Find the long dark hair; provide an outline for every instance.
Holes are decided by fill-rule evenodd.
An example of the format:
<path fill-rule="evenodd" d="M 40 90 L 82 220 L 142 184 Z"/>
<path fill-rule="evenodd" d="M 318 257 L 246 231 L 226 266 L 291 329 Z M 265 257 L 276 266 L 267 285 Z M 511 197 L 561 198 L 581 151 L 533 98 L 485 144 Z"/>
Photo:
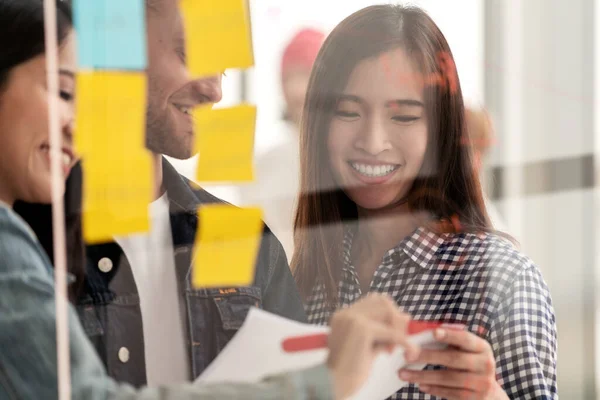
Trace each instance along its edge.
<path fill-rule="evenodd" d="M 15 67 L 45 52 L 44 15 L 43 0 L 0 0 L 0 87 L 7 81 L 10 71 Z M 72 29 L 72 21 L 70 1 L 66 0 L 56 0 L 57 10 L 57 36 L 60 45 Z"/>
<path fill-rule="evenodd" d="M 43 0 L 0 0 L 0 96 L 13 68 L 45 52 L 44 15 Z M 64 206 L 65 210 L 66 233 L 67 239 L 67 267 L 70 273 L 74 275 L 77 281 L 69 287 L 70 298 L 74 299 L 83 284 L 84 258 L 84 247 L 81 232 L 81 197 L 82 179 L 81 168 L 78 164 L 71 173 L 67 181 Z M 53 260 L 52 222 L 50 205 L 15 202 L 14 209 L 31 226 L 50 259 Z M 60 46 L 72 30 L 72 20 L 70 2 L 66 0 L 57 0 L 57 35 Z"/>
<path fill-rule="evenodd" d="M 327 135 L 339 93 L 343 92 L 353 69 L 363 60 L 379 56 L 385 62 L 384 53 L 397 48 L 403 48 L 420 72 L 423 85 L 428 129 L 428 145 L 423 166 L 408 195 L 409 208 L 414 211 L 424 211 L 440 220 L 459 220 L 462 230 L 492 230 L 485 208 L 480 184 L 473 170 L 470 149 L 461 143 L 466 133 L 463 98 L 452 54 L 444 36 L 429 16 L 419 7 L 396 5 L 379 5 L 365 8 L 348 17 L 333 30 L 322 47 L 311 75 L 301 127 L 301 190 L 295 221 L 295 251 L 291 264 L 296 281 L 304 298 L 310 296 L 316 282 L 324 284 L 327 304 L 337 306 L 339 281 L 341 277 L 343 222 L 357 218 L 357 207 L 335 184 L 329 166 L 327 148 Z"/>

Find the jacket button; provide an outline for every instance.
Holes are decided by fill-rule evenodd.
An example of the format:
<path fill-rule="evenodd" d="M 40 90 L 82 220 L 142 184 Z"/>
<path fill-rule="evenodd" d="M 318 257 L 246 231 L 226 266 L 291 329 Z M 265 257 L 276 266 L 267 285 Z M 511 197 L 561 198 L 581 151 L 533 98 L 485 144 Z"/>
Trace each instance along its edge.
<path fill-rule="evenodd" d="M 111 259 L 109 258 L 105 257 L 100 259 L 98 263 L 98 267 L 102 272 L 107 273 L 111 271 L 113 267 L 113 263 Z"/>
<path fill-rule="evenodd" d="M 129 361 L 130 355 L 129 350 L 125 347 L 121 347 L 118 352 L 118 356 L 119 360 L 123 363 L 127 363 Z"/>

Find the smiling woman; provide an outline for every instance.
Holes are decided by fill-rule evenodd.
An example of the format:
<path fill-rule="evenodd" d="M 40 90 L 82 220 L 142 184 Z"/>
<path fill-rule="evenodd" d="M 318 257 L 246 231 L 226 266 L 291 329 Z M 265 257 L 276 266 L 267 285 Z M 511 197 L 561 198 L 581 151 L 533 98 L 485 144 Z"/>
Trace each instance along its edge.
<path fill-rule="evenodd" d="M 10 12 L 0 16 L 2 26 L 15 27 L 19 24 L 18 32 L 23 34 L 4 35 L 0 44 L 3 50 L 2 63 L 0 67 L 0 148 L 2 152 L 0 163 L 0 173 L 3 178 L 0 188 L 0 200 L 13 205 L 16 199 L 36 203 L 51 203 L 50 159 L 48 125 L 48 97 L 46 79 L 45 58 L 43 52 L 43 25 L 28 13 L 21 13 L 18 18 L 10 18 Z M 58 21 L 60 83 L 58 96 L 60 100 L 59 122 L 63 138 L 62 161 L 65 180 L 76 160 L 72 147 L 72 133 L 74 113 L 73 95 L 74 91 L 74 72 L 76 68 L 73 37 L 68 14 L 61 12 Z"/>
<path fill-rule="evenodd" d="M 19 4 L 15 1 L 2 1 L 3 12 L 0 16 L 0 24 L 7 33 L 0 36 L 0 46 L 2 53 L 0 60 L 0 171 L 0 200 L 10 204 L 14 203 L 14 210 L 31 226 L 49 257 L 53 259 L 51 212 L 51 187 L 48 119 L 48 97 L 46 63 L 44 48 L 43 14 L 40 13 L 41 1 Z M 67 180 L 66 211 L 67 257 L 68 270 L 76 279 L 69 289 L 72 298 L 83 281 L 83 243 L 80 237 L 81 178 L 73 149 L 72 133 L 74 114 L 75 73 L 76 69 L 73 34 L 69 7 L 66 1 L 57 1 L 57 36 L 59 43 L 59 90 L 56 94 L 59 106 L 59 124 L 63 144 L 61 158 L 64 176 Z M 70 171 L 75 165 L 78 171 L 71 176 Z"/>
<path fill-rule="evenodd" d="M 468 329 L 460 332 L 437 332 L 437 339 L 451 346 L 445 350 L 426 350 L 412 362 L 430 365 L 423 371 L 402 371 L 400 378 L 410 383 L 391 399 L 431 399 L 442 397 L 451 400 L 471 398 L 494 400 L 513 398 L 555 399 L 556 395 L 556 325 L 549 291 L 536 266 L 494 230 L 487 215 L 469 147 L 462 145 L 466 130 L 462 92 L 450 49 L 441 31 L 424 11 L 415 7 L 386 5 L 367 7 L 343 20 L 327 38 L 313 69 L 305 104 L 301 134 L 301 190 L 295 222 L 295 250 L 291 265 L 305 301 L 309 322 L 325 325 L 335 310 L 349 306 L 368 292 L 388 293 L 413 319 L 462 324 Z"/>
<path fill-rule="evenodd" d="M 380 209 L 403 201 L 422 166 L 428 139 L 423 90 L 415 81 L 407 81 L 405 85 L 390 85 L 382 64 L 377 57 L 360 62 L 350 76 L 345 89 L 338 99 L 330 125 L 328 138 L 329 160 L 335 181 L 345 189 L 347 195 L 357 204 L 366 209 Z M 410 59 L 406 56 L 404 50 L 399 48 L 386 53 L 391 53 L 396 60 L 395 67 L 402 76 L 416 75 Z"/>

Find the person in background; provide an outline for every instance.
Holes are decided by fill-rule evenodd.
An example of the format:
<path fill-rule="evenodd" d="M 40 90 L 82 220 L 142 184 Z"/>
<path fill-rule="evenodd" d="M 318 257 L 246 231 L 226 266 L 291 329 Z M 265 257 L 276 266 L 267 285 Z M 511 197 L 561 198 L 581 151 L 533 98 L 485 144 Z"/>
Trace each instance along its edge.
<path fill-rule="evenodd" d="M 423 370 L 403 370 L 399 377 L 410 384 L 400 389 L 391 399 L 505 400 L 510 399 L 557 399 L 557 336 L 555 315 L 549 290 L 537 266 L 494 230 L 486 212 L 482 192 L 469 147 L 462 144 L 467 130 L 461 88 L 450 47 L 435 22 L 421 8 L 398 5 L 369 6 L 344 19 L 329 35 L 315 63 L 307 94 L 301 132 L 301 195 L 296 216 L 294 256 L 290 264 L 305 301 L 309 323 L 326 324 L 334 311 L 352 304 L 369 292 L 387 293 L 416 320 L 464 324 L 465 330 L 437 329 L 434 337 L 450 346 L 446 350 L 424 350 L 416 361 L 429 366 Z"/>
<path fill-rule="evenodd" d="M 75 58 L 75 40 L 68 3 L 63 0 L 57 1 L 57 35 L 59 43 L 59 89 L 57 93 L 48 92 L 44 38 L 44 0 L 0 0 L 0 131 L 0 350 L 0 399 L 40 399 L 49 400 L 58 398 L 58 384 L 55 294 L 51 263 L 31 228 L 11 208 L 18 201 L 34 204 L 47 204 L 51 202 L 51 187 L 50 162 L 52 157 L 59 157 L 69 193 L 75 193 L 65 201 L 74 211 L 80 207 L 81 177 L 73 147 L 74 108 L 76 63 Z M 71 368 L 71 392 L 73 400 L 140 399 L 220 400 L 243 399 L 342 400 L 356 392 L 367 379 L 375 356 L 393 345 L 405 345 L 407 352 L 419 352 L 418 348 L 408 342 L 408 315 L 400 312 L 391 299 L 381 294 L 365 299 L 355 306 L 337 313 L 332 320 L 332 328 L 328 342 L 330 351 L 327 363 L 304 370 L 278 375 L 256 384 L 227 384 L 199 386 L 187 383 L 137 389 L 127 383 L 120 383 L 108 377 L 100 358 L 86 335 L 92 327 L 80 323 L 73 305 L 68 306 L 69 349 Z M 57 100 L 62 148 L 55 153 L 50 148 L 48 122 L 48 99 Z M 69 229 L 66 240 L 68 249 L 81 248 L 80 230 Z M 83 263 L 83 251 L 70 251 L 70 266 Z M 120 329 L 113 325 L 106 329 Z"/>
<path fill-rule="evenodd" d="M 485 109 L 479 109 L 466 107 L 465 114 L 468 135 L 465 137 L 464 144 L 471 147 L 473 154 L 473 162 L 476 172 L 482 181 L 484 177 L 484 161 L 487 154 L 495 142 L 494 130 L 490 116 Z M 493 227 L 497 230 L 503 232 L 507 232 L 505 224 L 502 218 L 484 192 L 484 197 L 485 205 Z"/>
<path fill-rule="evenodd" d="M 312 69 L 320 49 L 325 39 L 325 34 L 318 30 L 310 28 L 305 28 L 296 33 L 284 50 L 281 61 L 281 85 L 285 102 L 284 120 L 291 122 L 298 129 L 300 124 L 307 90 Z"/>
<path fill-rule="evenodd" d="M 293 221 L 299 187 L 299 126 L 312 67 L 326 35 L 312 28 L 305 28 L 296 33 L 285 48 L 281 61 L 281 84 L 285 105 L 282 124 L 275 125 L 282 130 L 278 133 L 278 142 L 267 152 L 255 158 L 255 167 L 256 181 L 250 185 L 240 186 L 239 193 L 240 205 L 259 205 L 263 210 L 266 223 L 282 243 L 288 258 L 291 259 L 293 252 Z"/>

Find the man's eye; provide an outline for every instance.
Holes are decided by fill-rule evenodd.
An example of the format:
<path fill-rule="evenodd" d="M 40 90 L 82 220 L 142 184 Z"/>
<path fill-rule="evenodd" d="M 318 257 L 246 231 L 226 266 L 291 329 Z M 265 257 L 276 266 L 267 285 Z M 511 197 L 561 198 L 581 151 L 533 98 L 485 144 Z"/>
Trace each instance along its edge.
<path fill-rule="evenodd" d="M 183 63 L 186 63 L 186 59 L 187 59 L 185 51 L 181 49 L 177 49 L 176 52 L 177 55 Z"/>

